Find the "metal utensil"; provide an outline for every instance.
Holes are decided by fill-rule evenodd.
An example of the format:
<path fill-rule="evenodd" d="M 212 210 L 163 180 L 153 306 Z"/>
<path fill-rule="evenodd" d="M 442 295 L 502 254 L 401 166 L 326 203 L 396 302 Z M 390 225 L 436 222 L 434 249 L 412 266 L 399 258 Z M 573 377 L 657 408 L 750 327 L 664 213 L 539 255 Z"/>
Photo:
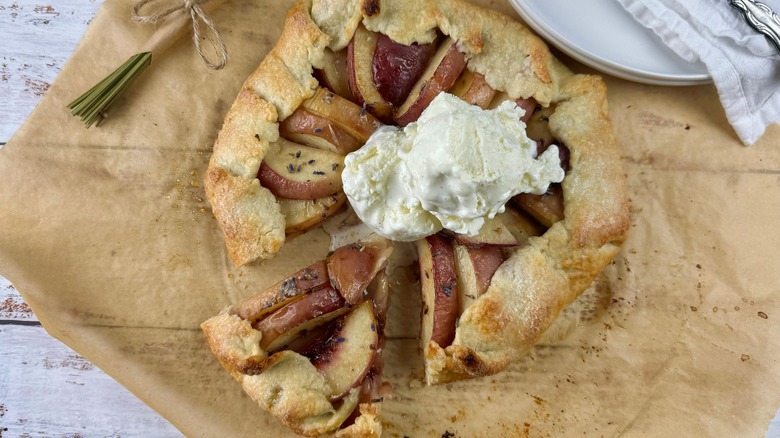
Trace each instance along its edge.
<path fill-rule="evenodd" d="M 780 17 L 767 5 L 761 2 L 754 0 L 729 0 L 730 5 L 742 12 L 747 23 L 757 31 L 765 35 L 775 46 L 780 52 Z"/>

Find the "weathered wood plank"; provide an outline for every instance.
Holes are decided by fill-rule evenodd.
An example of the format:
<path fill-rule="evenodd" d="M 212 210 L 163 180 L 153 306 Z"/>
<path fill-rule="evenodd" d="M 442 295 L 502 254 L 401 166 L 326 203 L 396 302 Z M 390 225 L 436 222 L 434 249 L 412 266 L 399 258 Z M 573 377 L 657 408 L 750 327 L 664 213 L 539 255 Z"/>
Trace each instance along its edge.
<path fill-rule="evenodd" d="M 58 0 L 54 2 L 42 0 L 0 0 L 0 97 L 0 142 L 6 142 L 30 114 L 50 85 L 79 42 L 87 27 L 102 3 L 100 0 Z"/>
<path fill-rule="evenodd" d="M 18 292 L 6 278 L 0 276 L 0 438 L 22 436 L 34 437 L 57 436 L 175 437 L 181 435 L 172 425 L 111 378 L 70 348 L 48 335 L 38 322 L 37 318 Z"/>
<path fill-rule="evenodd" d="M 37 323 L 37 318 L 18 292 L 10 282 L 5 278 L 0 275 L 0 323 L 5 322 L 9 323 L 13 322 L 20 323 L 18 322 Z"/>
<path fill-rule="evenodd" d="M 36 437 L 51 436 L 174 437 L 181 436 L 180 432 L 155 412 L 88 361 L 58 341 L 54 340 L 40 327 L 2 325 L 0 331 L 0 437 L 12 437 L 25 436 Z"/>

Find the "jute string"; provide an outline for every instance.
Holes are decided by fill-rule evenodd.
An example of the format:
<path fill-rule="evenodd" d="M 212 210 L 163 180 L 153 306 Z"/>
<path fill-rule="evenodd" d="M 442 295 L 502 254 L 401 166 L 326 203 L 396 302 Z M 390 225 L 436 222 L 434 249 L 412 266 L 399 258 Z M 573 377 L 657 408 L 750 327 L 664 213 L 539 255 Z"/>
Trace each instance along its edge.
<path fill-rule="evenodd" d="M 141 0 L 134 5 L 131 16 L 134 21 L 142 23 L 155 23 L 176 12 L 181 11 L 185 14 L 189 14 L 191 19 L 193 31 L 193 40 L 198 53 L 206 65 L 210 68 L 216 70 L 223 68 L 227 62 L 227 50 L 225 44 L 221 35 L 215 26 L 200 6 L 209 0 L 183 0 L 178 4 L 167 9 L 156 12 L 146 15 L 141 15 L 140 10 L 148 4 L 165 3 L 165 0 Z M 212 62 L 206 55 L 201 45 L 201 36 L 200 21 L 202 21 L 210 32 L 207 40 L 212 44 L 214 51 L 219 59 L 216 63 Z"/>

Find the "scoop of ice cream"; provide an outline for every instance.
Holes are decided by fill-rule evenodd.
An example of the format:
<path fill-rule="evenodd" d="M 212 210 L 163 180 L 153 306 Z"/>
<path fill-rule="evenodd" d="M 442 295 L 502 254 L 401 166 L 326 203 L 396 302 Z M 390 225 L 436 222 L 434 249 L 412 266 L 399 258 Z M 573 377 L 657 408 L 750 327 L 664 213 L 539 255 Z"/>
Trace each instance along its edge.
<path fill-rule="evenodd" d="M 406 167 L 402 162 L 402 151 L 410 147 L 409 137 L 395 126 L 385 126 L 378 129 L 358 151 L 348 154 L 345 158 L 345 167 L 342 173 L 343 186 L 350 203 L 358 216 L 362 221 L 379 234 L 397 241 L 412 241 L 439 231 L 442 227 L 436 218 L 421 207 L 419 200 L 409 194 L 410 177 Z"/>
<path fill-rule="evenodd" d="M 360 219 L 380 234 L 395 240 L 415 240 L 434 233 L 443 227 L 458 233 L 475 235 L 484 223 L 484 217 L 492 217 L 503 210 L 507 200 L 519 193 L 543 194 L 551 182 L 560 182 L 565 174 L 559 163 L 557 146 L 550 146 L 540 157 L 536 157 L 536 142 L 527 137 L 524 124 L 520 119 L 525 112 L 512 102 L 505 102 L 494 110 L 483 110 L 447 93 L 441 93 L 431 103 L 418 120 L 402 130 L 394 127 L 385 127 L 377 131 L 361 149 L 348 155 L 342 175 L 345 193 Z"/>

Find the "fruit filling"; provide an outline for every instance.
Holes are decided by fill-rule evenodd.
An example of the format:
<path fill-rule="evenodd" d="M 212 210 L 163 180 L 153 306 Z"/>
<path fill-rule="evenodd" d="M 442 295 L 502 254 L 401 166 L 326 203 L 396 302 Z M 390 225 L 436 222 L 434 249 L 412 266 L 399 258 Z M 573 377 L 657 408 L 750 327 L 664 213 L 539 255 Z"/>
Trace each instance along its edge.
<path fill-rule="evenodd" d="M 440 34 L 432 43 L 404 45 L 396 42 L 386 35 L 368 30 L 360 24 L 347 48 L 336 52 L 326 49 L 324 67 L 314 72 L 322 88 L 279 124 L 280 140 L 272 146 L 261 164 L 257 177 L 276 197 L 286 221 L 285 233 L 289 234 L 305 231 L 336 213 L 345 202 L 342 186 L 344 156 L 359 149 L 378 128 L 387 123 L 403 126 L 416 121 L 437 95 L 446 91 L 468 103 L 484 109 L 496 106 L 508 97 L 489 86 L 484 76 L 468 69 L 466 60 L 452 39 Z M 562 167 L 567 171 L 569 158 L 568 149 L 550 133 L 548 120 L 555 110 L 555 103 L 543 108 L 533 97 L 516 99 L 515 103 L 526 111 L 522 119 L 527 125 L 527 135 L 537 142 L 537 154 L 541 155 L 552 143 L 557 146 Z M 547 195 L 520 194 L 509 203 L 524 209 L 546 226 L 560 219 L 555 209 L 562 204 L 558 189 L 552 188 Z"/>
<path fill-rule="evenodd" d="M 377 40 L 376 47 L 371 64 L 373 79 L 379 93 L 384 99 L 395 107 L 400 106 L 411 92 L 413 87 L 424 71 L 436 49 L 435 42 L 426 44 L 413 44 L 408 46 L 397 43 L 387 36 L 380 34 Z"/>
<path fill-rule="evenodd" d="M 385 124 L 404 126 L 416 121 L 439 93 L 447 92 L 481 109 L 497 108 L 509 96 L 491 87 L 484 76 L 469 69 L 465 58 L 451 38 L 440 34 L 432 43 L 403 45 L 380 33 L 370 31 L 360 25 L 347 48 L 336 52 L 326 50 L 324 67 L 314 73 L 322 87 L 279 125 L 280 139 L 267 154 L 257 174 L 261 184 L 275 194 L 287 223 L 287 234 L 304 231 L 336 213 L 346 201 L 341 182 L 345 156 L 360 149 L 374 132 Z M 471 303 L 487 291 L 493 274 L 512 251 L 565 217 L 561 183 L 551 183 L 544 194 L 520 193 L 512 197 L 501 212 L 487 218 L 477 233 L 428 230 L 424 234 L 429 236 L 416 241 L 423 296 L 423 344 L 432 341 L 444 348 L 453 341 L 459 317 Z M 310 269 L 329 281 L 300 281 L 282 301 L 264 304 L 275 311 L 253 323 L 265 335 L 261 345 L 270 351 L 291 347 L 308 357 L 322 370 L 329 369 L 342 348 L 339 333 L 348 329 L 355 307 L 367 302 L 373 303 L 375 326 L 383 327 L 385 306 L 368 297 L 371 282 L 379 278 L 376 267 L 387 261 L 381 250 L 359 253 L 341 248 L 329 258 L 323 274 L 321 264 Z M 558 160 L 565 173 L 569 170 L 569 150 L 550 130 L 549 121 L 556 109 L 555 102 L 543 108 L 533 97 L 516 99 L 515 104 L 525 112 L 520 119 L 526 124 L 525 133 L 536 145 L 536 155 L 540 156 L 554 144 L 558 150 Z M 363 386 L 361 401 L 377 396 L 381 359 L 376 359 L 358 373 Z M 380 329 L 378 337 L 360 341 L 380 350 L 384 341 Z M 330 381 L 342 397 L 346 382 L 355 375 Z"/>

